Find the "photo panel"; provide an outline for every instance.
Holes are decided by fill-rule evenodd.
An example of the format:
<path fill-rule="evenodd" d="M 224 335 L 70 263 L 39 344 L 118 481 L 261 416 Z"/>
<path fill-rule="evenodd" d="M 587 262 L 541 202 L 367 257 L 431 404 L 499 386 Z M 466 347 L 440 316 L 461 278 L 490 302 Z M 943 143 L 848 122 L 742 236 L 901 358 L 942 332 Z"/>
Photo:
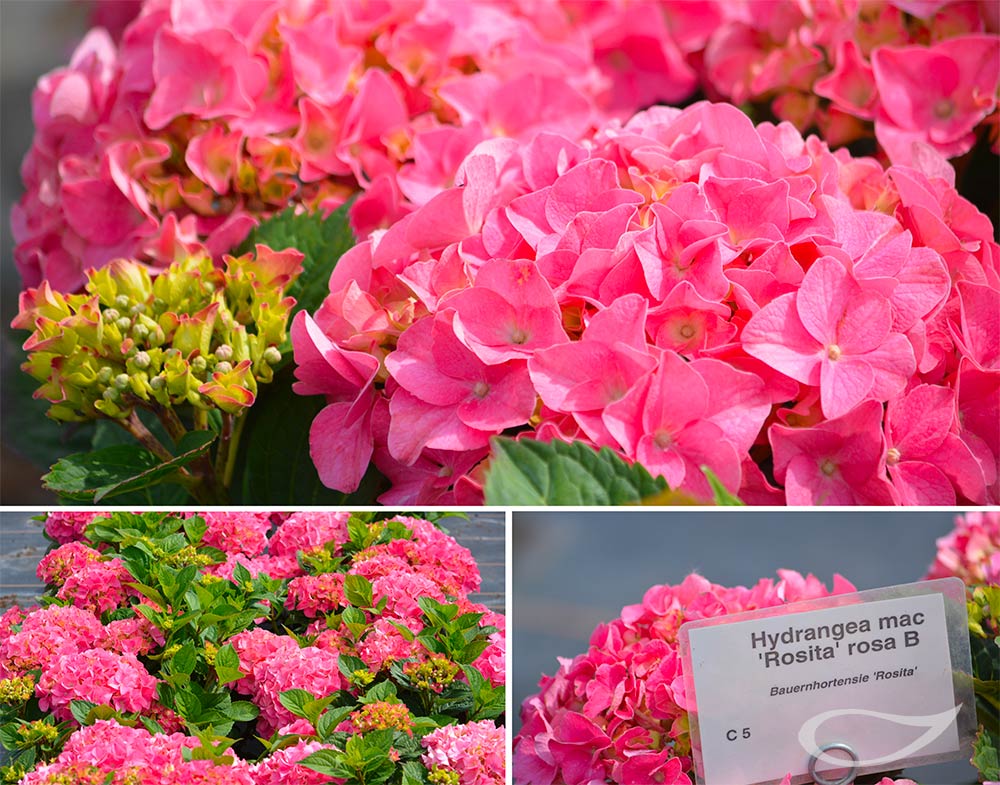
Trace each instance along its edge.
<path fill-rule="evenodd" d="M 0 511 L 0 764 L 7 782 L 133 783 L 154 765 L 172 771 L 172 782 L 313 785 L 326 782 L 413 783 L 504 783 L 509 746 L 506 731 L 506 517 L 504 511 L 427 511 L 349 510 L 57 511 Z"/>
<path fill-rule="evenodd" d="M 909 782 L 956 785 L 980 781 L 970 761 L 976 729 L 995 720 L 987 682 L 998 678 L 989 597 L 996 599 L 998 512 L 934 511 L 663 511 L 516 511 L 512 518 L 512 687 L 515 783 L 585 782 L 764 783 L 836 782 L 854 770 L 858 783 Z"/>

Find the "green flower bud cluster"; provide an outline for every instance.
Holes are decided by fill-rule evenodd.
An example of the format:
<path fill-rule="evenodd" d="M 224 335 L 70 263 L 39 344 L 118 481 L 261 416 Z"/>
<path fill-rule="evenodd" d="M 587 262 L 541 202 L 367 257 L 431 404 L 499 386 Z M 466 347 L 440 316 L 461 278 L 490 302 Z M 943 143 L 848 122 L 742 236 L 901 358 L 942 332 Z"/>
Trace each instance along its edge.
<path fill-rule="evenodd" d="M 64 294 L 51 290 L 47 283 L 23 293 L 14 327 L 33 331 L 23 348 L 30 354 L 21 368 L 42 384 L 34 395 L 50 402 L 49 416 L 57 420 L 77 421 L 101 417 L 126 418 L 137 405 L 171 407 L 185 405 L 237 414 L 254 402 L 258 384 L 270 382 L 287 336 L 287 320 L 294 301 L 284 293 L 301 271 L 301 254 L 293 250 L 275 252 L 259 244 L 254 254 L 225 258 L 224 268 L 216 267 L 207 255 L 190 255 L 152 277 L 144 264 L 122 259 L 90 272 L 84 293 Z"/>

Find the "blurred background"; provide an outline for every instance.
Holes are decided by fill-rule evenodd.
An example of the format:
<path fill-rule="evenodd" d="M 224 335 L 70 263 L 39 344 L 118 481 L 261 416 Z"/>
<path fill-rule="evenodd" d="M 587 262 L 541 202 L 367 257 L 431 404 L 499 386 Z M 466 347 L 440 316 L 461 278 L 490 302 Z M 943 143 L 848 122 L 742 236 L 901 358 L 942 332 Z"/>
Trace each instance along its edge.
<path fill-rule="evenodd" d="M 841 573 L 861 590 L 920 580 L 935 557 L 937 539 L 952 530 L 955 511 L 911 512 L 815 512 L 691 511 L 647 512 L 613 510 L 597 512 L 514 512 L 513 517 L 512 612 L 508 647 L 513 665 L 513 732 L 520 731 L 519 706 L 536 689 L 540 676 L 558 670 L 557 657 L 571 658 L 585 651 L 596 624 L 618 617 L 623 606 L 640 602 L 646 590 L 654 584 L 677 584 L 693 571 L 718 584 L 748 586 L 785 568 L 814 574 L 830 587 L 834 573 Z M 963 761 L 911 769 L 904 773 L 923 785 L 958 785 L 977 782 L 975 768 Z"/>
<path fill-rule="evenodd" d="M 44 419 L 45 406 L 30 406 L 31 380 L 17 369 L 22 359 L 19 348 L 27 333 L 13 331 L 8 325 L 16 314 L 20 280 L 12 258 L 13 243 L 9 226 L 10 208 L 21 197 L 20 164 L 32 141 L 31 91 L 39 77 L 50 70 L 67 63 L 75 45 L 87 30 L 88 4 L 77 0 L 1 0 L 0 5 L 0 324 L 0 378 L 3 384 L 0 399 L 0 499 L 6 504 L 29 504 L 55 501 L 55 497 L 40 488 L 39 478 L 46 468 L 32 459 L 31 439 L 16 439 L 17 431 L 41 419 L 45 428 L 32 428 L 33 435 L 45 430 L 43 438 L 60 439 L 70 437 Z"/>

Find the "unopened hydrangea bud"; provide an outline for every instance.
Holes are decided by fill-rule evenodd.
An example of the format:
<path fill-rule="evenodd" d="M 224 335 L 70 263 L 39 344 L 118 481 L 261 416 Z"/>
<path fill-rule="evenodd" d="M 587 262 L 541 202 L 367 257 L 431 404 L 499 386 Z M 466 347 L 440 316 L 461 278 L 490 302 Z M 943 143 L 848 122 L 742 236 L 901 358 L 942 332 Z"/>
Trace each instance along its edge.
<path fill-rule="evenodd" d="M 105 384 L 109 383 L 112 377 L 113 369 L 109 366 L 103 366 L 98 373 L 97 378 L 98 382 Z"/>
<path fill-rule="evenodd" d="M 151 378 L 149 382 L 151 388 L 155 391 L 161 390 L 165 387 L 166 381 L 164 376 L 160 375 Z"/>
<path fill-rule="evenodd" d="M 106 401 L 112 402 L 116 401 L 120 399 L 120 393 L 117 389 L 113 387 L 109 387 L 103 391 L 102 396 Z"/>
<path fill-rule="evenodd" d="M 203 373 L 207 368 L 207 361 L 204 356 L 198 355 L 190 361 L 190 368 L 196 373 Z"/>
<path fill-rule="evenodd" d="M 122 316 L 115 321 L 116 326 L 123 332 L 129 330 L 131 325 L 131 321 L 129 317 Z"/>
<path fill-rule="evenodd" d="M 168 359 L 174 359 L 180 357 L 182 353 L 177 348 L 171 347 L 166 350 L 165 354 Z"/>
<path fill-rule="evenodd" d="M 152 305 L 152 309 L 154 313 L 161 313 L 167 309 L 167 303 L 161 298 L 158 297 L 153 299 Z"/>
<path fill-rule="evenodd" d="M 129 386 L 129 375 L 125 373 L 121 373 L 115 377 L 113 384 L 116 389 L 120 390 L 126 390 Z"/>
<path fill-rule="evenodd" d="M 233 351 L 231 347 L 226 344 L 221 344 L 215 351 L 215 356 L 222 361 L 227 361 L 232 359 Z"/>
<path fill-rule="evenodd" d="M 144 351 L 138 351 L 133 359 L 136 366 L 141 369 L 145 369 L 149 367 L 151 360 L 150 355 Z"/>
<path fill-rule="evenodd" d="M 124 294 L 120 294 L 116 296 L 114 303 L 117 308 L 121 310 L 127 309 L 130 304 L 130 298 Z"/>
<path fill-rule="evenodd" d="M 140 341 L 144 340 L 148 337 L 150 332 L 149 328 L 142 324 L 136 324 L 132 329 L 132 334 L 135 339 Z"/>
<path fill-rule="evenodd" d="M 145 313 L 146 308 L 143 303 L 138 303 L 129 308 L 129 313 L 134 316 L 139 315 Z"/>
<path fill-rule="evenodd" d="M 232 364 L 228 362 L 220 362 L 216 365 L 215 370 L 216 372 L 225 374 L 230 372 L 233 368 Z"/>
<path fill-rule="evenodd" d="M 271 346 L 264 351 L 263 356 L 264 361 L 270 365 L 274 365 L 280 362 L 282 356 L 280 351 L 277 347 Z"/>
<path fill-rule="evenodd" d="M 118 310 L 114 308 L 109 308 L 104 310 L 102 314 L 102 318 L 107 322 L 115 322 L 120 318 L 120 314 Z"/>

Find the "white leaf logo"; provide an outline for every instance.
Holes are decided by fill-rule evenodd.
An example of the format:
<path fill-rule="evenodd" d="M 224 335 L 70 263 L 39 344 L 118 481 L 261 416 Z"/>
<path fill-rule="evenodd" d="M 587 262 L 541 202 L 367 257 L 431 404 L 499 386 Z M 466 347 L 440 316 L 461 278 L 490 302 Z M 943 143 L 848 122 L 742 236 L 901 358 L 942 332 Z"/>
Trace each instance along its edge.
<path fill-rule="evenodd" d="M 926 729 L 924 733 L 914 741 L 897 751 L 875 758 L 857 760 L 854 764 L 857 768 L 886 764 L 908 759 L 928 746 L 952 726 L 961 708 L 962 703 L 955 707 L 934 715 L 898 715 L 863 709 L 835 709 L 818 714 L 803 724 L 798 735 L 799 743 L 809 754 L 813 754 L 823 746 L 817 739 L 817 732 L 824 723 L 831 719 L 850 716 L 870 717 L 906 726 Z M 823 753 L 816 754 L 817 760 L 834 765 L 843 765 L 843 759 Z"/>

